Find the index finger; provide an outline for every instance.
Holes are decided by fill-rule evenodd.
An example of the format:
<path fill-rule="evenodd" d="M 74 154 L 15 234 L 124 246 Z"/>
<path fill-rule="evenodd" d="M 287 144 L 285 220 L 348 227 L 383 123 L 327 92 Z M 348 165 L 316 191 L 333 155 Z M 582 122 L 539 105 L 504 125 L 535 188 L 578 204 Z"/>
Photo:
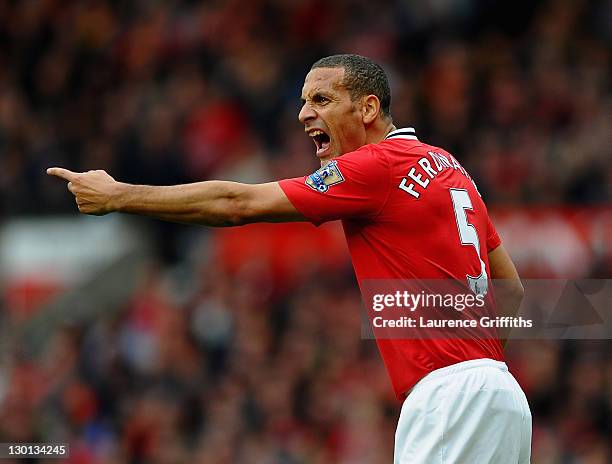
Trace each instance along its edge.
<path fill-rule="evenodd" d="M 46 172 L 49 175 L 55 176 L 66 180 L 71 181 L 75 179 L 77 175 L 77 173 L 71 171 L 63 168 L 55 167 L 51 167 L 53 168 L 48 168 Z"/>

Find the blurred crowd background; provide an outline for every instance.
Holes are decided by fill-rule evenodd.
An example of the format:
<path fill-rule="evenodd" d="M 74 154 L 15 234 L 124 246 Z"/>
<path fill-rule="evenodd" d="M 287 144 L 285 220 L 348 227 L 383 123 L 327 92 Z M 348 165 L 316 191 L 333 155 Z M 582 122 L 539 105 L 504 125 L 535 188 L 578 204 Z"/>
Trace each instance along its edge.
<path fill-rule="evenodd" d="M 422 140 L 449 149 L 473 176 L 489 206 L 509 227 L 499 229 L 519 255 L 532 223 L 523 217 L 519 231 L 513 218 L 529 210 L 556 214 L 549 236 L 573 223 L 584 224 L 609 213 L 612 196 L 612 1 L 495 2 L 484 0 L 375 1 L 367 0 L 85 1 L 0 1 L 0 219 L 5 222 L 75 213 L 74 203 L 61 183 L 45 177 L 44 169 L 55 164 L 74 170 L 105 169 L 122 182 L 170 184 L 212 179 L 258 182 L 307 174 L 317 168 L 313 145 L 297 121 L 301 85 L 310 65 L 320 57 L 341 52 L 365 54 L 384 66 L 392 86 L 392 115 L 397 126 L 413 126 Z M 69 441 L 74 463 L 391 463 L 393 435 L 399 409 L 374 343 L 360 339 L 359 294 L 338 228 L 303 225 L 251 226 L 231 231 L 214 231 L 144 220 L 146 233 L 153 245 L 145 275 L 127 302 L 109 315 L 86 324 L 65 324 L 53 333 L 41 356 L 26 356 L 15 342 L 0 355 L 0 442 Z M 527 393 L 534 417 L 533 463 L 609 463 L 612 459 L 612 354 L 610 341 L 513 341 L 508 349 L 508 364 Z M 612 254 L 604 231 L 598 229 L 599 242 L 590 234 L 581 238 L 580 259 L 517 264 L 525 277 L 612 277 Z M 9 328 L 26 321 L 62 291 L 59 287 L 26 311 L 11 298 L 7 276 L 0 288 L 0 323 Z M 531 247 L 547 248 L 542 239 Z"/>

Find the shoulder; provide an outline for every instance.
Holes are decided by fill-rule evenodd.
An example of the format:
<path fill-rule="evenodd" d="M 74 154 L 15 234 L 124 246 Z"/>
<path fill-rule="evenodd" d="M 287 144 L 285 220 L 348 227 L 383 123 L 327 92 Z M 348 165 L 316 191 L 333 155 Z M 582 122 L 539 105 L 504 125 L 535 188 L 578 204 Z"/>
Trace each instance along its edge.
<path fill-rule="evenodd" d="M 388 157 L 384 150 L 377 144 L 369 144 L 363 146 L 356 150 L 345 154 L 333 160 L 341 164 L 352 165 L 361 165 L 367 167 L 375 167 L 386 168 L 389 166 Z"/>
<path fill-rule="evenodd" d="M 385 153 L 373 144 L 363 146 L 356 150 L 345 154 L 334 159 L 332 163 L 336 165 L 338 170 L 348 178 L 379 179 L 384 179 L 388 178 L 390 165 L 387 157 Z"/>
<path fill-rule="evenodd" d="M 384 158 L 384 150 L 380 148 L 381 142 L 374 144 L 370 144 L 364 145 L 354 151 L 346 153 L 336 159 L 379 159 Z"/>

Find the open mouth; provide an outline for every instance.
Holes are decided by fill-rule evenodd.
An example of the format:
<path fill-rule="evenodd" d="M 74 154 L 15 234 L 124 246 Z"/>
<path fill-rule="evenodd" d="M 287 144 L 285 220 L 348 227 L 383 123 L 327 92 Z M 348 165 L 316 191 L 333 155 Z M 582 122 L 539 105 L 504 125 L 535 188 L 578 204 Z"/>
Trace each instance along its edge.
<path fill-rule="evenodd" d="M 329 135 L 322 131 L 317 129 L 310 132 L 309 135 L 313 140 L 315 144 L 316 148 L 316 155 L 319 157 L 324 155 L 330 147 L 331 141 Z"/>

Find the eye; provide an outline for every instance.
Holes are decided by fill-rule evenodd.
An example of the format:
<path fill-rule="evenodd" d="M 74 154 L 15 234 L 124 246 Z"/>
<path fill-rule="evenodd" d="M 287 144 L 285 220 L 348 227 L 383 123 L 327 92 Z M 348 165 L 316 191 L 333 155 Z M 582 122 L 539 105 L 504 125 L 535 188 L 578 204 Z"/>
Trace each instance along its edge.
<path fill-rule="evenodd" d="M 325 104 L 329 102 L 330 101 L 329 98 L 326 97 L 318 94 L 313 97 L 313 102 L 317 104 Z"/>

